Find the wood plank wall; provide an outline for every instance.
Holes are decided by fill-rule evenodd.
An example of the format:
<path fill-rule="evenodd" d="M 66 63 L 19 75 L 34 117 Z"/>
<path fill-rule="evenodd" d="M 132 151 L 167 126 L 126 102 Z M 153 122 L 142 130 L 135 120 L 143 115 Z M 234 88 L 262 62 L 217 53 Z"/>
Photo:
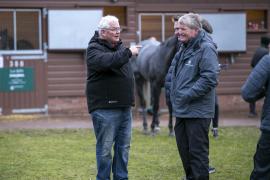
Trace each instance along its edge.
<path fill-rule="evenodd" d="M 86 75 L 85 56 L 83 51 L 79 52 L 57 51 L 48 51 L 48 97 L 69 97 L 84 96 Z M 101 8 L 107 6 L 120 6 L 127 7 L 127 28 L 121 33 L 122 35 L 123 42 L 128 45 L 130 42 L 134 42 L 136 38 L 136 27 L 135 4 L 134 0 L 122 0 L 116 3 L 109 0 L 84 1 L 84 0 L 76 1 L 78 0 L 48 0 L 44 1 L 28 0 L 23 0 L 23 2 L 18 0 L 2 0 L 0 3 L 0 8 L 33 8 L 64 9 L 80 9 Z M 43 41 L 47 42 L 47 18 L 43 18 Z"/>
<path fill-rule="evenodd" d="M 45 1 L 27 0 L 22 1 L 16 0 L 1 0 L 0 5 L 1 8 L 43 8 L 66 9 L 79 8 L 86 9 L 95 7 L 112 6 L 127 6 L 127 28 L 121 35 L 124 42 L 127 46 L 131 42 L 137 41 L 137 37 L 136 32 L 137 28 L 137 17 L 139 13 L 154 13 L 158 12 L 169 13 L 187 12 L 192 11 L 199 13 L 206 12 L 220 12 L 250 9 L 264 9 L 268 10 L 268 32 L 254 33 L 247 33 L 247 53 L 236 54 L 236 63 L 231 65 L 230 64 L 230 69 L 221 73 L 220 84 L 217 91 L 221 94 L 239 94 L 241 85 L 250 71 L 249 63 L 251 57 L 255 50 L 255 48 L 259 46 L 259 38 L 263 35 L 269 33 L 270 25 L 270 17 L 269 12 L 270 8 L 270 4 L 269 0 L 209 0 L 205 1 L 199 0 L 183 0 L 180 2 L 177 0 L 120 0 L 116 3 L 114 3 L 109 0 L 97 0 L 89 1 L 81 0 L 77 1 L 73 0 L 49 0 Z M 58 52 L 48 51 L 48 97 L 84 96 L 85 81 L 86 75 L 83 52 Z M 228 58 L 228 55 L 220 55 L 221 62 L 226 62 Z M 47 32 L 42 32 L 45 33 L 44 38 L 47 39 Z"/>
<path fill-rule="evenodd" d="M 86 67 L 85 62 L 85 57 L 84 52 L 50 52 L 49 50 L 48 57 L 48 93 L 49 97 L 67 97 L 84 96 L 85 94 Z M 132 4 L 127 7 L 127 28 L 121 34 L 121 38 L 126 45 L 129 45 L 130 42 L 134 42 L 136 39 L 136 23 L 135 8 Z M 86 37 L 90 40 L 91 37 Z"/>
<path fill-rule="evenodd" d="M 27 60 L 16 60 L 6 59 L 5 62 L 5 67 L 9 68 L 10 61 L 13 61 L 13 62 L 17 61 L 17 63 L 23 61 L 24 66 L 22 67 L 28 67 L 33 68 L 33 75 L 36 77 L 33 77 L 33 90 L 29 91 L 17 92 L 8 91 L 10 92 L 0 92 L 0 107 L 3 107 L 3 114 L 9 114 L 15 109 L 27 109 L 40 108 L 44 108 L 44 105 L 47 104 L 48 98 L 48 94 L 46 86 L 47 84 L 47 68 L 46 64 L 43 59 Z"/>
<path fill-rule="evenodd" d="M 86 75 L 84 56 L 84 54 L 82 53 L 75 53 L 70 52 L 62 53 L 53 52 L 48 54 L 48 96 L 51 97 L 56 97 L 63 96 L 67 97 L 72 96 L 82 96 L 84 95 Z"/>
<path fill-rule="evenodd" d="M 144 12 L 153 13 L 165 12 L 176 13 L 194 12 L 199 13 L 210 13 L 239 11 L 252 10 L 268 10 L 267 21 L 268 31 L 259 31 L 255 32 L 249 31 L 247 33 L 247 51 L 243 53 L 238 53 L 234 54 L 235 59 L 234 63 L 229 65 L 229 69 L 221 72 L 219 85 L 217 89 L 218 94 L 227 95 L 239 95 L 241 87 L 246 79 L 251 70 L 250 65 L 250 61 L 256 49 L 256 48 L 260 46 L 260 37 L 267 34 L 270 35 L 270 1 L 266 0 L 230 0 L 226 1 L 218 0 L 208 0 L 203 3 L 199 0 L 192 0 L 192 2 L 186 0 L 182 0 L 180 4 L 177 0 L 169 0 L 165 2 L 164 0 L 151 1 L 141 0 L 137 0 L 136 12 L 139 13 L 146 13 Z M 230 63 L 230 54 L 219 54 L 220 63 Z"/>

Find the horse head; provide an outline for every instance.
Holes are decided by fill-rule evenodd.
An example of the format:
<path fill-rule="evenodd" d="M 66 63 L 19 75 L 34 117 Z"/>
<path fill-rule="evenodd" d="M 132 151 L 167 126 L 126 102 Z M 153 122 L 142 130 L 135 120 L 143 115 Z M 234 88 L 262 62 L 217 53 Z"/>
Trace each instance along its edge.
<path fill-rule="evenodd" d="M 6 29 L 4 29 L 0 31 L 0 50 L 8 50 L 12 49 L 10 50 L 14 49 L 14 45 L 12 37 L 8 36 L 8 30 Z"/>

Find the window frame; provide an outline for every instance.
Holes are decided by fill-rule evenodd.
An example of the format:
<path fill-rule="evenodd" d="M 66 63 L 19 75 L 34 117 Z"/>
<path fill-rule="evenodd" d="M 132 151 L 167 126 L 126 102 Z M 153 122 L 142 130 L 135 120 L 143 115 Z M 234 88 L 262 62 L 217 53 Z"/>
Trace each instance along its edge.
<path fill-rule="evenodd" d="M 7 54 L 41 54 L 43 53 L 42 44 L 42 25 L 41 10 L 39 9 L 1 9 L 0 7 L 0 12 L 12 12 L 13 18 L 13 30 L 14 44 L 16 44 L 17 40 L 17 12 L 38 12 L 38 27 L 39 35 L 38 40 L 39 38 L 39 49 L 25 50 L 19 50 L 15 49 L 18 47 L 14 47 L 14 50 L 0 50 L 0 54 L 4 55 Z"/>
<path fill-rule="evenodd" d="M 139 38 L 139 42 L 143 41 L 142 40 L 142 16 L 161 16 L 161 31 L 162 29 L 161 36 L 161 40 L 162 42 L 166 40 L 166 32 L 165 34 L 166 30 L 166 16 L 171 16 L 184 14 L 184 12 L 176 12 L 174 13 L 139 13 L 138 16 L 138 22 L 139 36 L 138 34 Z"/>

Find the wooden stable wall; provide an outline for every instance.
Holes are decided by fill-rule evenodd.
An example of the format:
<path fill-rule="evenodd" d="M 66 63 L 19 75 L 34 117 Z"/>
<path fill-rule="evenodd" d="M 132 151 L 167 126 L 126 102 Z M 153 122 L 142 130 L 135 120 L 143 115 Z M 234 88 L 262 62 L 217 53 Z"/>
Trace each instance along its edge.
<path fill-rule="evenodd" d="M 267 10 L 267 23 L 268 29 L 265 31 L 247 32 L 247 51 L 244 53 L 239 53 L 235 54 L 235 63 L 229 66 L 229 69 L 221 73 L 220 82 L 218 89 L 218 94 L 239 94 L 241 85 L 250 71 L 249 63 L 251 57 L 255 50 L 255 48 L 259 46 L 259 39 L 262 35 L 269 34 L 270 24 L 270 4 L 269 0 L 191 0 L 119 0 L 115 3 L 110 0 L 53 0 L 45 0 L 41 1 L 31 0 L 0 0 L 0 8 L 12 8 L 65 9 L 85 9 L 116 6 L 126 7 L 126 26 L 121 34 L 123 41 L 127 46 L 131 42 L 137 42 L 138 38 L 136 32 L 138 28 L 138 15 L 141 13 L 183 13 L 192 11 L 197 13 L 224 12 L 241 11 L 258 9 L 261 10 Z M 48 97 L 79 97 L 84 96 L 85 81 L 86 75 L 85 67 L 84 52 L 68 51 L 48 51 L 48 60 L 47 64 L 48 68 Z M 47 42 L 47 20 L 46 16 L 43 16 L 43 42 Z M 226 55 L 220 55 L 221 62 L 225 63 L 228 62 L 229 55 L 225 54 Z M 89 39 L 91 37 L 85 37 Z"/>
<path fill-rule="evenodd" d="M 177 1 L 136 1 L 136 5 L 131 3 L 127 6 L 127 19 L 128 25 L 126 30 L 121 34 L 122 38 L 127 45 L 131 42 L 138 40 L 136 35 L 137 25 L 137 18 L 139 13 L 175 13 L 192 11 L 201 13 L 212 12 L 219 12 L 242 11 L 253 9 L 263 9 L 268 10 L 267 20 L 268 28 L 269 29 L 270 19 L 269 14 L 270 6 L 268 1 L 255 1 L 243 1 L 234 1 L 223 3 L 219 1 L 208 1 L 208 4 L 202 3 L 198 3 L 201 1 L 191 1 L 194 3 L 180 3 Z M 49 55 L 48 69 L 49 73 L 48 81 L 49 97 L 64 96 L 84 96 L 84 83 L 85 77 L 81 76 L 81 80 L 76 81 L 75 85 L 73 87 L 72 85 L 75 78 L 73 77 L 67 78 L 70 76 L 74 75 L 78 78 L 85 73 L 79 72 L 73 69 L 62 71 L 62 73 L 66 74 L 64 79 L 61 72 L 56 72 L 58 68 L 64 70 L 66 65 L 62 64 L 66 61 L 62 59 L 68 59 L 79 66 L 82 66 L 78 69 L 83 69 L 84 56 L 80 53 L 75 53 L 71 56 L 72 58 L 66 57 L 65 53 L 56 55 L 52 51 Z M 255 50 L 259 45 L 261 36 L 269 33 L 269 30 L 265 31 L 257 32 L 247 31 L 247 51 L 244 53 L 238 53 L 234 54 L 235 58 L 235 62 L 229 65 L 228 69 L 221 72 L 220 81 L 218 88 L 218 94 L 240 94 L 240 88 L 248 75 L 251 69 L 249 65 L 252 56 Z M 230 58 L 230 54 L 221 54 L 220 59 L 221 63 L 229 63 Z M 121 5 L 121 2 L 114 4 L 117 5 Z M 63 83 L 54 83 L 61 81 Z M 57 67 L 52 68 L 56 64 Z"/>
<path fill-rule="evenodd" d="M 70 52 L 48 51 L 48 93 L 49 97 L 69 97 L 84 96 L 85 94 L 86 67 L 85 62 L 85 51 L 77 52 Z M 117 5 L 126 6 L 127 10 L 127 27 L 124 27 L 124 31 L 121 33 L 121 37 L 126 45 L 129 45 L 130 42 L 136 41 L 136 23 L 135 8 L 134 4 L 130 3 L 117 3 Z M 88 7 L 87 5 L 83 4 L 83 8 Z M 108 3 L 108 5 L 114 5 L 116 4 Z M 85 37 L 90 40 L 91 37 Z M 95 4 L 100 4 L 100 2 L 99 2 Z"/>
<path fill-rule="evenodd" d="M 183 0 L 180 2 L 176 0 L 136 0 L 136 13 L 158 13 L 162 12 L 171 13 L 184 13 L 188 12 L 205 13 L 232 12 L 245 12 L 250 13 L 250 11 L 258 10 L 265 11 L 266 15 L 266 24 L 267 28 L 262 30 L 257 30 L 247 29 L 247 42 L 246 46 L 247 48 L 246 52 L 238 53 L 233 53 L 234 58 L 234 62 L 230 64 L 228 69 L 221 72 L 219 85 L 217 89 L 218 94 L 223 95 L 240 95 L 240 91 L 241 87 L 246 79 L 251 70 L 250 63 L 252 56 L 254 53 L 256 48 L 260 46 L 260 37 L 264 35 L 270 35 L 270 0 L 207 0 L 203 1 L 199 0 Z M 230 54 L 219 54 L 220 63 L 230 63 Z M 247 13 L 248 18 L 257 18 L 258 13 L 253 16 Z"/>
<path fill-rule="evenodd" d="M 52 51 L 48 50 L 48 64 L 47 62 L 48 70 L 48 97 L 73 97 L 84 96 L 85 86 L 86 73 L 85 64 L 85 51 L 60 51 L 62 50 Z M 47 9 L 83 9 L 100 8 L 104 8 L 104 13 L 110 10 L 110 7 L 124 7 L 126 10 L 126 19 L 125 26 L 123 26 L 124 30 L 121 34 L 121 39 L 122 37 L 124 43 L 128 45 L 136 40 L 136 27 L 135 4 L 133 0 L 126 0 L 119 2 L 115 3 L 109 0 L 83 1 L 85 0 L 48 0 L 44 1 L 28 0 L 21 1 L 17 0 L 2 0 L 0 3 L 0 8 L 12 8 Z M 48 22 L 47 16 L 43 14 L 42 24 L 43 26 L 43 43 L 48 41 Z M 90 40 L 91 37 L 84 37 Z M 117 13 L 112 10 L 112 14 Z"/>
<path fill-rule="evenodd" d="M 33 72 L 33 89 L 31 90 L 16 91 L 11 90 L 3 92 L 0 92 L 0 114 L 21 113 L 38 113 L 42 112 L 47 113 L 48 111 L 48 102 L 47 78 L 47 69 L 46 62 L 44 62 L 44 59 L 11 59 L 10 56 L 5 56 L 4 67 L 7 68 L 14 68 L 18 69 L 23 68 L 32 68 Z M 20 66 L 14 66 L 14 64 L 18 64 Z M 26 72 L 21 75 L 25 75 Z"/>
<path fill-rule="evenodd" d="M 48 60 L 49 58 L 48 65 L 48 96 L 51 97 L 57 97 L 62 96 L 69 97 L 80 96 L 84 95 L 85 84 L 86 76 L 85 63 L 83 53 L 68 53 L 70 52 L 63 53 L 59 53 L 55 52 L 53 53 L 49 53 Z"/>
<path fill-rule="evenodd" d="M 231 64 L 230 64 L 228 69 L 222 71 L 220 76 L 219 85 L 217 89 L 219 94 L 227 95 L 232 94 L 238 94 L 239 96 L 241 88 L 247 78 L 247 77 L 251 71 L 251 67 L 250 65 L 251 59 L 256 49 L 256 48 L 260 46 L 260 37 L 266 33 L 248 33 L 247 36 L 247 49 L 246 53 L 241 53 L 236 55 L 235 59 L 235 63 Z M 223 60 L 223 62 L 227 62 L 224 59 Z M 229 59 L 229 57 L 226 58 Z"/>

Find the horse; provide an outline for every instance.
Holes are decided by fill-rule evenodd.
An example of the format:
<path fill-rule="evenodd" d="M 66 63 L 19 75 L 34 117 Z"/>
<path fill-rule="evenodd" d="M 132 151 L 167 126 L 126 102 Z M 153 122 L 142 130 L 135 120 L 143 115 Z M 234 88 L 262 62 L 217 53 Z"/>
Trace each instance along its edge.
<path fill-rule="evenodd" d="M 141 48 L 137 57 L 133 57 L 132 64 L 135 80 L 136 85 L 136 89 L 139 99 L 140 106 L 142 110 L 143 124 L 143 129 L 144 133 L 148 133 L 148 128 L 146 116 L 147 111 L 146 110 L 146 105 L 143 93 L 143 88 L 144 84 L 148 81 L 150 82 L 151 96 L 151 103 L 153 110 L 153 114 L 151 126 L 151 133 L 154 135 L 160 130 L 159 125 L 159 119 L 158 115 L 159 105 L 159 100 L 162 87 L 164 87 L 165 77 L 170 65 L 173 58 L 176 53 L 177 49 L 178 40 L 176 36 L 171 36 L 163 42 L 159 43 L 158 41 L 152 40 L 146 40 L 141 42 L 142 48 Z M 172 108 L 173 107 L 169 106 L 169 123 L 168 128 L 169 126 L 170 135 L 174 134 L 173 130 L 172 119 Z"/>
<path fill-rule="evenodd" d="M 8 30 L 6 29 L 4 29 L 0 31 L 0 50 L 14 50 L 14 41 L 13 37 L 12 37 L 8 35 Z M 20 50 L 25 50 L 34 49 L 34 47 L 28 40 L 20 39 L 22 40 L 17 40 L 17 49 Z"/>

